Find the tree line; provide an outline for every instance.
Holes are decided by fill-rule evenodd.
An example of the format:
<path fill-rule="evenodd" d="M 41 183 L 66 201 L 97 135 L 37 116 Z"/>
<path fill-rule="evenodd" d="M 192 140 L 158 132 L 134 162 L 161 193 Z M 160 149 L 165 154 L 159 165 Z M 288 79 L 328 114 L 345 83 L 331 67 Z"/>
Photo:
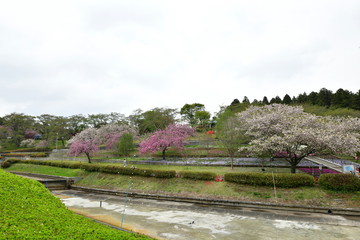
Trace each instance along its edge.
<path fill-rule="evenodd" d="M 165 129 L 169 125 L 180 122 L 186 123 L 200 131 L 209 128 L 211 114 L 205 110 L 205 105 L 198 103 L 192 104 L 185 104 L 180 110 L 169 108 L 156 108 L 146 111 L 138 109 L 128 116 L 120 113 L 113 112 L 109 114 L 90 114 L 86 116 L 80 114 L 67 117 L 44 114 L 37 116 L 33 116 L 20 113 L 13 113 L 0 117 L 0 150 L 17 148 L 23 145 L 35 143 L 31 140 L 42 140 L 37 142 L 37 147 L 53 146 L 59 142 L 62 146 L 58 147 L 65 147 L 66 141 L 78 134 L 86 129 L 100 129 L 105 126 L 110 125 L 115 125 L 128 126 L 137 130 L 139 135 L 145 135 L 156 131 Z"/>
<path fill-rule="evenodd" d="M 291 97 L 287 93 L 282 99 L 278 96 L 274 97 L 269 100 L 265 95 L 262 100 L 255 99 L 250 103 L 254 105 L 259 104 L 295 104 L 309 104 L 323 106 L 329 108 L 331 107 L 336 108 L 349 108 L 357 110 L 360 110 L 360 89 L 355 93 L 351 92 L 351 91 L 340 88 L 335 92 L 331 92 L 333 91 L 323 88 L 317 92 L 313 91 L 308 94 L 304 92 L 295 97 L 295 96 Z M 238 99 L 234 99 L 230 106 L 235 107 L 240 103 L 250 104 L 249 98 L 245 96 L 241 103 Z"/>
<path fill-rule="evenodd" d="M 90 114 L 86 116 L 80 114 L 67 117 L 44 114 L 37 116 L 33 116 L 20 113 L 13 113 L 0 117 L 0 149 L 11 149 L 20 147 L 24 140 L 32 141 L 32 139 L 38 139 L 37 144 L 39 147 L 52 146 L 62 144 L 58 147 L 65 147 L 67 141 L 84 130 L 90 128 L 99 129 L 108 124 L 125 125 L 137 130 L 138 134 L 141 136 L 160 130 L 164 130 L 169 125 L 180 122 L 188 124 L 199 132 L 211 129 L 216 129 L 216 124 L 221 125 L 223 121 L 229 114 L 229 109 L 231 113 L 244 111 L 250 106 L 259 106 L 277 103 L 294 105 L 311 104 L 332 108 L 341 107 L 360 109 L 360 90 L 355 94 L 347 90 L 339 89 L 335 93 L 323 87 L 319 92 L 304 93 L 292 98 L 287 94 L 282 99 L 278 96 L 268 100 L 266 95 L 261 102 L 255 99 L 251 104 L 246 95 L 241 103 L 237 98 L 228 106 L 221 107 L 219 112 L 211 118 L 211 114 L 206 110 L 205 105 L 200 103 L 184 104 L 180 110 L 169 108 L 156 108 L 146 111 L 138 109 L 128 116 L 120 113 L 113 112 L 109 114 Z"/>

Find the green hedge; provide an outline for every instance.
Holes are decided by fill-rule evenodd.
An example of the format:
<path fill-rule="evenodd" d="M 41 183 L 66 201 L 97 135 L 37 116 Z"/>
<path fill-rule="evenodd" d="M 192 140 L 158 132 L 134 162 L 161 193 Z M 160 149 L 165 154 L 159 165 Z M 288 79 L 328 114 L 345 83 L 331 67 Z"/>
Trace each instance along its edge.
<path fill-rule="evenodd" d="M 7 153 L 14 152 L 48 152 L 52 150 L 52 149 L 45 147 L 42 147 L 38 148 L 24 148 L 12 150 L 3 151 Z"/>
<path fill-rule="evenodd" d="M 117 230 L 96 222 L 74 213 L 68 210 L 61 200 L 54 196 L 40 183 L 34 180 L 23 178 L 6 172 L 0 169 L 0 227 L 0 239 L 98 239 L 143 240 L 151 238 L 140 235 Z"/>
<path fill-rule="evenodd" d="M 212 172 L 202 172 L 184 171 L 180 171 L 179 174 L 179 176 L 183 178 L 187 178 L 197 180 L 215 180 L 216 176 L 216 174 Z"/>
<path fill-rule="evenodd" d="M 1 168 L 6 168 L 10 167 L 13 163 L 16 163 L 22 161 L 19 159 L 8 159 L 2 162 L 1 163 Z"/>
<path fill-rule="evenodd" d="M 242 184 L 258 186 L 274 186 L 273 175 L 274 175 L 275 182 L 275 186 L 278 187 L 291 188 L 303 186 L 314 186 L 314 179 L 312 176 L 305 174 L 278 173 L 275 174 L 269 173 L 226 173 L 224 177 L 225 177 L 225 181 L 237 183 Z"/>
<path fill-rule="evenodd" d="M 37 152 L 35 153 L 9 153 L 1 154 L 5 157 L 48 157 L 49 154 L 46 152 Z"/>
<path fill-rule="evenodd" d="M 352 174 L 322 174 L 319 179 L 319 183 L 320 187 L 331 190 L 340 191 L 360 191 L 360 179 L 356 176 Z"/>
<path fill-rule="evenodd" d="M 163 170 L 141 169 L 129 167 L 125 167 L 112 165 L 108 165 L 89 163 L 77 163 L 57 161 L 35 160 L 8 159 L 0 165 L 4 168 L 10 167 L 14 163 L 24 163 L 42 165 L 52 166 L 57 167 L 77 169 L 83 169 L 87 171 L 94 172 L 100 172 L 117 174 L 124 175 L 132 175 L 148 177 L 165 178 L 173 178 L 176 176 L 176 172 L 172 170 Z"/>

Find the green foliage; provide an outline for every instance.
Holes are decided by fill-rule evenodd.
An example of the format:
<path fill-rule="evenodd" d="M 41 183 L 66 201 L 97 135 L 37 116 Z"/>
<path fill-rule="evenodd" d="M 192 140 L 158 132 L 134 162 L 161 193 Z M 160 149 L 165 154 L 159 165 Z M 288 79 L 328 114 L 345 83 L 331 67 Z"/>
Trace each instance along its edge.
<path fill-rule="evenodd" d="M 124 156 L 128 157 L 133 150 L 134 152 L 134 142 L 133 135 L 129 133 L 127 134 L 123 134 L 120 139 L 119 142 L 118 148 L 119 154 Z"/>
<path fill-rule="evenodd" d="M 176 176 L 176 172 L 172 170 L 162 170 L 144 169 L 140 169 L 133 167 L 125 167 L 112 165 L 96 164 L 83 163 L 71 162 L 55 161 L 33 160 L 8 159 L 2 163 L 2 166 L 9 167 L 14 163 L 22 163 L 43 165 L 66 168 L 81 169 L 91 172 L 100 172 L 116 174 L 127 175 L 135 175 L 148 177 L 163 178 L 172 178 Z"/>
<path fill-rule="evenodd" d="M 3 156 L 10 157 L 48 157 L 48 153 L 44 152 L 39 152 L 35 153 L 8 153 L 2 154 Z"/>
<path fill-rule="evenodd" d="M 181 171 L 178 173 L 180 177 L 185 178 L 187 178 L 195 180 L 215 180 L 216 176 L 216 174 L 212 172 L 203 172 L 185 171 Z"/>
<path fill-rule="evenodd" d="M 348 192 L 355 191 L 360 191 L 360 179 L 354 175 L 352 174 L 322 174 L 319 179 L 319 183 L 321 187 L 326 189 L 338 191 L 350 191 Z"/>
<path fill-rule="evenodd" d="M 3 117 L 3 123 L 6 128 L 11 130 L 9 133 L 9 137 L 12 137 L 6 140 L 12 143 L 17 147 L 21 146 L 20 145 L 21 141 L 25 139 L 25 132 L 27 129 L 31 129 L 34 127 L 35 123 L 35 117 L 23 114 L 24 113 L 12 113 Z"/>
<path fill-rule="evenodd" d="M 275 186 L 277 187 L 292 188 L 304 186 L 314 186 L 314 179 L 312 176 L 305 174 L 278 173 L 275 174 L 267 173 L 225 173 L 225 181 L 248 185 L 261 186 L 274 186 L 273 175 L 275 180 Z"/>
<path fill-rule="evenodd" d="M 8 161 L 4 161 L 2 162 L 1 163 L 1 168 L 9 168 L 12 164 L 12 163 Z"/>
<path fill-rule="evenodd" d="M 134 240 L 139 239 L 149 239 L 148 237 L 120 231 L 98 223 L 73 213 L 67 209 L 61 201 L 50 193 L 42 184 L 34 180 L 23 178 L 0 170 L 0 210 L 1 214 L 0 219 L 0 239 L 124 239 L 130 239 Z"/>
<path fill-rule="evenodd" d="M 21 148 L 13 150 L 6 151 L 9 152 L 47 152 L 51 151 L 51 149 L 46 147 L 42 147 L 38 148 Z"/>
<path fill-rule="evenodd" d="M 1 163 L 1 168 L 7 168 L 11 166 L 13 164 L 22 161 L 19 159 L 8 159 L 2 162 Z"/>
<path fill-rule="evenodd" d="M 314 105 L 307 104 L 303 104 L 304 111 L 310 113 L 321 116 L 340 116 L 344 117 L 348 116 L 353 117 L 360 117 L 360 111 L 358 110 L 347 108 L 342 108 L 332 107 L 328 108 L 324 106 Z"/>
<path fill-rule="evenodd" d="M 197 120 L 195 116 L 197 112 L 201 111 L 206 112 L 204 104 L 196 103 L 192 103 L 194 104 L 186 104 L 181 108 L 180 113 L 183 119 L 184 120 L 188 122 L 191 126 L 195 126 L 196 125 L 198 120 Z"/>
<path fill-rule="evenodd" d="M 33 173 L 37 174 L 41 174 L 57 176 L 74 177 L 82 176 L 85 175 L 86 171 L 81 169 L 75 169 L 65 168 L 55 167 L 43 165 L 39 165 L 27 164 L 18 163 L 16 164 L 11 165 L 11 167 L 7 169 L 8 171 L 25 172 Z"/>
<path fill-rule="evenodd" d="M 177 113 L 176 109 L 164 108 L 155 108 L 148 111 L 144 112 L 143 113 L 141 109 L 135 110 L 133 114 L 129 116 L 130 122 L 138 128 L 140 134 L 144 134 L 154 132 L 161 129 L 165 129 L 168 125 L 175 123 L 175 117 Z"/>

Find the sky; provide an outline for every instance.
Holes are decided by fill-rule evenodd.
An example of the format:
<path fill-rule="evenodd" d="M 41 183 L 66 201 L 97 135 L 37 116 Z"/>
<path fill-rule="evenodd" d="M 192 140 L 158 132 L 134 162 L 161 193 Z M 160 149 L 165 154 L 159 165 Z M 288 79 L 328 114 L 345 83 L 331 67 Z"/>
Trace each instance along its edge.
<path fill-rule="evenodd" d="M 0 0 L 0 116 L 15 112 L 37 116 L 43 114 L 63 116 L 117 112 L 128 115 L 137 109 L 148 110 L 158 107 L 175 108 L 180 109 L 186 103 L 202 103 L 210 113 L 218 112 L 221 106 L 228 105 L 236 98 L 242 101 L 245 95 L 252 101 L 267 96 L 269 100 L 277 95 L 283 98 L 286 93 L 293 97 L 304 92 L 318 91 L 324 87 L 335 92 L 339 87 L 356 93 L 360 88 L 360 0 L 304 0 L 300 1 L 286 0 L 259 1 L 205 0 L 146 0 L 66 0 L 56 1 Z"/>

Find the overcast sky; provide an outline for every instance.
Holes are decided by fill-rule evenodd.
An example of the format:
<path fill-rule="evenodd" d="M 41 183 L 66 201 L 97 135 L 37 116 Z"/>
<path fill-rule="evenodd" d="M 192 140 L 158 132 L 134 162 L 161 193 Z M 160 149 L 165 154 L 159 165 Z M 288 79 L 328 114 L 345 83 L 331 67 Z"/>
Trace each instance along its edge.
<path fill-rule="evenodd" d="M 324 87 L 333 91 L 342 88 L 355 92 L 360 89 L 360 0 L 348 0 L 257 1 L 165 0 L 125 0 L 54 0 L 36 1 L 0 0 L 0 116 L 13 112 L 39 115 L 44 113 L 63 116 L 117 112 L 129 115 L 136 109 L 148 110 L 157 107 L 181 108 L 185 103 L 202 103 L 210 113 L 218 111 L 220 105 L 229 105 L 235 97 L 242 101 L 243 97 L 260 100 L 266 95 L 269 99 L 278 95 L 282 98 L 287 93 L 293 96 L 305 92 L 318 91 Z"/>

